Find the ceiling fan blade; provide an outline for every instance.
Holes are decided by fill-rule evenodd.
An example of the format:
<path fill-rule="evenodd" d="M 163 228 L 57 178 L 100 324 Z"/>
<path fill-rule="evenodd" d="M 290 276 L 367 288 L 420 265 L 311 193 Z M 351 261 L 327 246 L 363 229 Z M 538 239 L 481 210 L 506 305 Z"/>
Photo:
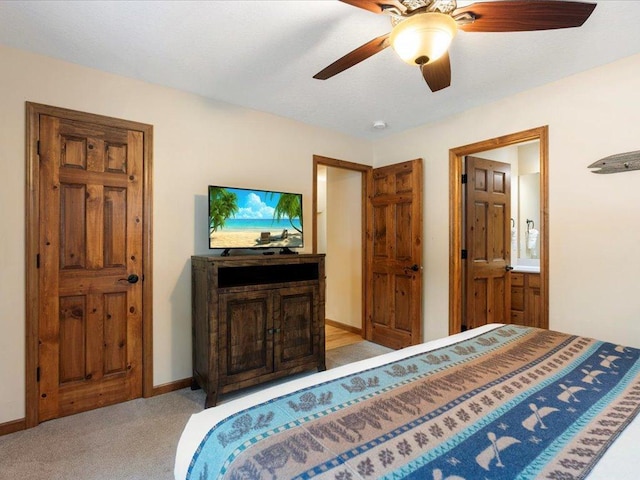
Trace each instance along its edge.
<path fill-rule="evenodd" d="M 403 13 L 406 11 L 406 7 L 398 0 L 339 0 L 348 4 L 376 13 L 381 13 L 388 9 L 397 9 L 399 13 Z"/>
<path fill-rule="evenodd" d="M 454 18 L 466 13 L 472 14 L 475 18 L 475 22 L 459 25 L 460 29 L 469 32 L 503 32 L 545 30 L 578 27 L 587 20 L 595 8 L 596 4 L 572 1 L 553 0 L 537 1 L 510 1 L 491 1 L 472 4 L 455 10 L 452 14 Z"/>
<path fill-rule="evenodd" d="M 325 80 L 357 64 L 390 46 L 389 37 L 389 32 L 372 40 L 357 48 L 334 62 L 316 74 L 313 78 L 323 80 Z"/>
<path fill-rule="evenodd" d="M 435 92 L 450 86 L 451 80 L 451 71 L 450 60 L 448 52 L 444 52 L 446 53 L 436 61 L 421 66 L 422 75 L 432 92 Z"/>

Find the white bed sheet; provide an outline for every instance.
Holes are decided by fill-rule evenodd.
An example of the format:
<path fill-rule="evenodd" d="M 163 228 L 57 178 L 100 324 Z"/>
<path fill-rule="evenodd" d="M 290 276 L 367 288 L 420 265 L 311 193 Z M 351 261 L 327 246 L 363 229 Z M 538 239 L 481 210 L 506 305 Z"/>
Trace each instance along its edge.
<path fill-rule="evenodd" d="M 191 416 L 180 438 L 177 449 L 174 473 L 175 480 L 185 480 L 190 462 L 194 453 L 209 430 L 222 419 L 241 410 L 274 397 L 284 395 L 312 385 L 354 373 L 364 369 L 378 366 L 416 354 L 440 348 L 475 336 L 502 326 L 504 324 L 490 324 L 447 337 L 431 341 L 321 372 L 316 373 L 271 387 L 204 410 Z M 623 432 L 600 460 L 588 476 L 587 480 L 635 480 L 640 478 L 640 451 L 638 447 L 640 443 L 640 417 L 637 417 Z"/>

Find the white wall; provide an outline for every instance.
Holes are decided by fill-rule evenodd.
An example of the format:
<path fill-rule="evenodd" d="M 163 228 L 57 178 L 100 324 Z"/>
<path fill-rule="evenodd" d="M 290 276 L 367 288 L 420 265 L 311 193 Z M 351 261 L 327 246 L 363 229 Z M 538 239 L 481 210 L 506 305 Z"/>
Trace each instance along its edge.
<path fill-rule="evenodd" d="M 328 166 L 326 186 L 327 255 L 326 260 L 326 318 L 356 328 L 362 328 L 362 192 L 362 173 Z"/>
<path fill-rule="evenodd" d="M 206 187 L 212 183 L 300 192 L 304 195 L 304 218 L 311 218 L 312 154 L 367 164 L 371 162 L 371 143 L 282 118 L 210 100 L 190 94 L 0 46 L 0 109 L 0 165 L 3 181 L 0 191 L 0 352 L 0 423 L 24 418 L 25 302 L 24 246 L 25 242 L 25 101 L 29 101 L 143 122 L 154 125 L 154 197 L 153 206 L 154 262 L 153 322 L 154 334 L 154 386 L 191 376 L 190 255 L 208 253 L 206 222 Z M 306 250 L 311 251 L 310 238 Z"/>
<path fill-rule="evenodd" d="M 540 172 L 540 141 L 536 141 L 517 146 L 518 164 L 518 174 L 521 175 Z"/>
<path fill-rule="evenodd" d="M 640 100 L 640 54 L 558 81 L 449 118 L 436 124 L 427 125 L 374 142 L 374 167 L 420 157 L 424 158 L 425 200 L 424 212 L 425 246 L 424 338 L 431 339 L 447 335 L 448 331 L 449 226 L 448 207 L 449 149 L 543 125 L 549 125 L 550 297 L 550 327 L 555 330 L 574 332 L 636 347 L 640 347 L 640 187 L 640 171 L 606 175 L 593 175 L 586 167 L 594 161 L 611 154 L 639 150 Z"/>

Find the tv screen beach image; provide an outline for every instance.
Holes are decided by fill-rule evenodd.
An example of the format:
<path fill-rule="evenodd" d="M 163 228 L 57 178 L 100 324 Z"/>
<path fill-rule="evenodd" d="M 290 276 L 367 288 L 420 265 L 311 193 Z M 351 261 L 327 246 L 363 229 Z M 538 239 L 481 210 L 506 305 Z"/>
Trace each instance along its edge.
<path fill-rule="evenodd" d="M 302 209 L 302 198 L 301 194 L 209 186 L 209 248 L 229 249 L 234 248 L 295 248 L 303 246 Z"/>

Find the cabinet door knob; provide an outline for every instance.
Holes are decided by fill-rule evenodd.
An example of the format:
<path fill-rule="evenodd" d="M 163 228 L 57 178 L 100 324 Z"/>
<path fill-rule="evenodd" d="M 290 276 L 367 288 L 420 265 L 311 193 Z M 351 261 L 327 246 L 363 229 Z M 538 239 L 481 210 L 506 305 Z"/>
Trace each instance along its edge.
<path fill-rule="evenodd" d="M 510 265 L 506 265 L 505 267 L 505 271 L 509 272 L 513 270 L 514 268 L 514 267 Z"/>

